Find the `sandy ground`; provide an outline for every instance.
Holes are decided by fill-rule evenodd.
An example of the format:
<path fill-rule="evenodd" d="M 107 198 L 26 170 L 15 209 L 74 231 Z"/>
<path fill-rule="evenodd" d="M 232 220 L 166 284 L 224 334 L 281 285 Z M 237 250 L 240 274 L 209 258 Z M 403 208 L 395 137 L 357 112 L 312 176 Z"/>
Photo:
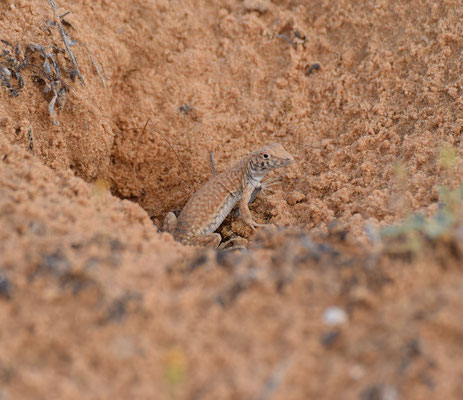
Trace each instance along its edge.
<path fill-rule="evenodd" d="M 462 399 L 463 303 L 463 229 L 458 222 L 452 232 L 403 252 L 375 241 L 375 229 L 402 220 L 418 209 L 430 216 L 438 210 L 439 186 L 456 188 L 462 181 L 463 85 L 463 5 L 458 1 L 429 2 L 350 1 L 112 1 L 60 0 L 56 6 L 62 22 L 85 83 L 75 76 L 49 1 L 0 0 L 2 87 L 0 91 L 0 378 L 0 399 L 312 399 Z M 279 141 L 297 160 L 292 166 L 278 172 L 282 182 L 274 194 L 260 195 L 250 209 L 258 222 L 270 222 L 279 227 L 254 233 L 239 219 L 228 218 L 219 230 L 224 238 L 236 235 L 249 239 L 249 251 L 225 253 L 183 246 L 159 230 L 166 212 L 181 209 L 193 192 L 211 177 L 210 151 L 214 152 L 218 172 L 260 145 Z M 58 63 L 60 76 L 40 53 L 39 46 Z M 54 88 L 64 94 L 50 111 Z M 25 86 L 18 91 L 19 81 L 11 71 L 19 70 Z M 340 324 L 329 324 L 332 310 Z M 84 46 L 91 52 L 104 85 Z M 19 68 L 26 54 L 29 65 Z"/>

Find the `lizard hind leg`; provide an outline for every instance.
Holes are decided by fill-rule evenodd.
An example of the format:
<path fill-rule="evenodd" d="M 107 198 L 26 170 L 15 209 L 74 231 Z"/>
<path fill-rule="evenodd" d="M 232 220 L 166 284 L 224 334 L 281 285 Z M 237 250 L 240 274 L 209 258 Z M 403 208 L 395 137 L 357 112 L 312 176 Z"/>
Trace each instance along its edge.
<path fill-rule="evenodd" d="M 237 237 L 235 238 L 231 238 L 224 242 L 219 245 L 218 250 L 226 251 L 235 250 L 245 250 L 247 249 L 248 241 L 247 239 L 241 237 Z"/>
<path fill-rule="evenodd" d="M 221 235 L 218 233 L 207 233 L 209 234 L 205 234 L 197 236 L 196 236 L 188 240 L 188 244 L 199 246 L 207 247 L 216 248 L 218 247 L 221 241 Z"/>
<path fill-rule="evenodd" d="M 173 234 L 174 231 L 177 224 L 177 218 L 173 212 L 169 212 L 166 216 L 163 223 L 162 227 L 162 231 L 165 232 L 167 232 Z"/>

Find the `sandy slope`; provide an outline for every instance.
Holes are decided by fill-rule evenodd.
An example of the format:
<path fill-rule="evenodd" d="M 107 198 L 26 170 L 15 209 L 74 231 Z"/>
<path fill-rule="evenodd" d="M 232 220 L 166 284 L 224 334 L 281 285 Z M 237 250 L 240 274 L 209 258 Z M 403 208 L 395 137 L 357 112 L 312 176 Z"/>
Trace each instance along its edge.
<path fill-rule="evenodd" d="M 463 347 L 461 250 L 429 250 L 411 262 L 376 254 L 364 234 L 365 221 L 375 226 L 397 221 L 414 210 L 435 211 L 438 185 L 456 186 L 461 180 L 463 110 L 461 53 L 463 46 L 463 5 L 457 1 L 430 2 L 348 1 L 118 1 L 60 0 L 57 12 L 72 11 L 65 18 L 68 34 L 86 44 L 106 77 L 105 89 L 82 45 L 72 46 L 86 85 L 71 79 L 65 68 L 72 69 L 68 54 L 56 53 L 67 89 L 65 105 L 56 111 L 59 125 L 53 124 L 47 109 L 53 93 L 45 93 L 37 68 L 22 69 L 25 86 L 16 98 L 3 86 L 0 94 L 0 399 L 99 399 L 106 398 L 167 399 L 386 399 L 461 398 L 463 391 L 459 362 Z M 224 237 L 237 234 L 250 239 L 250 251 L 244 254 L 224 254 L 184 247 L 157 231 L 167 210 L 180 209 L 194 190 L 211 175 L 209 152 L 213 149 L 219 171 L 262 143 L 280 141 L 298 162 L 281 173 L 281 187 L 273 194 L 259 198 L 251 209 L 258 220 L 292 228 L 255 235 L 239 220 L 228 219 L 220 230 Z M 0 38 L 20 47 L 21 59 L 28 44 L 63 47 L 48 1 L 7 0 L 0 2 Z M 347 311 L 349 322 L 336 329 L 323 324 L 323 310 L 334 303 Z M 456 161 L 449 168 L 441 158 L 451 148 Z M 311 229 L 312 240 L 328 243 L 319 248 L 305 235 Z M 327 228 L 334 218 L 339 221 L 339 231 Z M 35 64 L 44 64 L 35 53 Z M 15 50 L 2 42 L 3 49 Z"/>

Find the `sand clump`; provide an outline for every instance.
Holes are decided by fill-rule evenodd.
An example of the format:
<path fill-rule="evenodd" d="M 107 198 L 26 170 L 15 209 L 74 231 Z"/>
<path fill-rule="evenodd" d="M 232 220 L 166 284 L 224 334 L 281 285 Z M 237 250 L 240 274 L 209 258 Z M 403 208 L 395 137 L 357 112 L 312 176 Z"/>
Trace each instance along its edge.
<path fill-rule="evenodd" d="M 69 36 L 87 45 L 105 81 L 104 86 L 83 45 L 71 45 L 86 85 L 73 77 L 71 58 L 66 53 L 48 1 L 7 0 L 0 3 L 0 40 L 0 50 L 25 53 L 31 43 L 56 52 L 67 100 L 52 119 L 48 108 L 54 92 L 45 90 L 37 68 L 23 67 L 24 86 L 15 97 L 4 83 L 0 91 L 0 311 L 1 315 L 0 398 L 43 399 L 48 398 L 265 399 L 383 399 L 460 398 L 460 370 L 455 361 L 461 353 L 461 232 L 457 228 L 437 239 L 427 240 L 420 251 L 385 251 L 378 242 L 376 229 L 403 220 L 417 210 L 431 216 L 443 208 L 438 187 L 456 188 L 461 182 L 463 112 L 461 51 L 463 6 L 458 1 L 395 3 L 384 1 L 349 2 L 245 1 L 196 2 L 60 0 L 57 5 Z M 191 194 L 212 175 L 209 151 L 214 151 L 218 173 L 256 147 L 279 141 L 297 160 L 291 167 L 278 172 L 282 182 L 274 194 L 261 195 L 250 208 L 257 221 L 276 225 L 255 235 L 239 218 L 229 217 L 218 231 L 226 238 L 238 235 L 250 240 L 247 253 L 225 253 L 183 246 L 159 230 L 166 212 L 181 209 Z M 346 317 L 337 325 L 326 324 L 323 315 L 330 306 L 341 310 Z M 46 70 L 43 58 L 33 61 Z"/>

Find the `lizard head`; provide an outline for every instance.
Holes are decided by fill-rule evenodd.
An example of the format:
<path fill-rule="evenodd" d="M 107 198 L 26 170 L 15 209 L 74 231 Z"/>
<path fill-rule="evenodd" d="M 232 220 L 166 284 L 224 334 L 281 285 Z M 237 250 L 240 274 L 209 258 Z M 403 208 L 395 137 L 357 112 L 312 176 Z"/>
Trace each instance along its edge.
<path fill-rule="evenodd" d="M 294 160 L 292 156 L 278 143 L 275 143 L 268 146 L 263 147 L 259 149 L 252 153 L 251 158 L 251 169 L 258 175 L 264 175 L 268 172 L 274 169 L 287 166 L 291 164 Z"/>

